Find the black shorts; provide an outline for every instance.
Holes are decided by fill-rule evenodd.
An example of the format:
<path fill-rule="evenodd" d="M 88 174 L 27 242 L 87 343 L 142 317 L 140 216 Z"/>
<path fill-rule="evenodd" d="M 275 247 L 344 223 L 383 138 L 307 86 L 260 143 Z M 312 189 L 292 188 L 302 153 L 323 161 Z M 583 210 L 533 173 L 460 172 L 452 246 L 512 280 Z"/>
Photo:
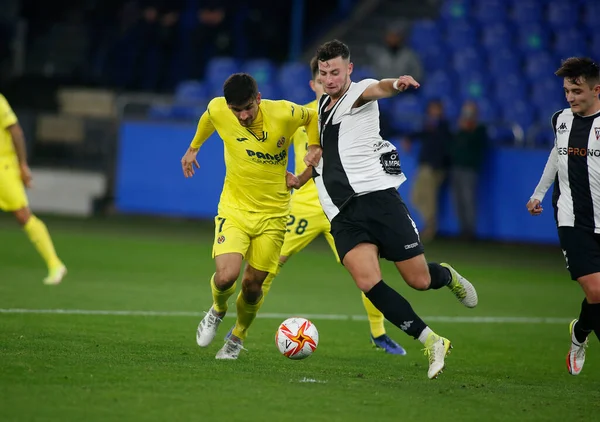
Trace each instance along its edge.
<path fill-rule="evenodd" d="M 572 279 L 576 280 L 581 277 L 587 275 L 600 272 L 600 234 L 578 228 L 562 226 L 558 228 L 558 232 L 560 243 L 566 262 L 566 266 L 570 273 Z"/>
<path fill-rule="evenodd" d="M 412 219 L 407 208 L 396 189 L 390 189 L 374 192 L 352 198 L 333 219 L 331 223 L 331 232 L 335 240 L 336 248 L 341 261 L 347 253 L 360 243 L 370 243 L 378 246 L 380 256 L 387 260 L 395 262 L 407 260 L 423 253 L 424 249 L 416 225 Z"/>

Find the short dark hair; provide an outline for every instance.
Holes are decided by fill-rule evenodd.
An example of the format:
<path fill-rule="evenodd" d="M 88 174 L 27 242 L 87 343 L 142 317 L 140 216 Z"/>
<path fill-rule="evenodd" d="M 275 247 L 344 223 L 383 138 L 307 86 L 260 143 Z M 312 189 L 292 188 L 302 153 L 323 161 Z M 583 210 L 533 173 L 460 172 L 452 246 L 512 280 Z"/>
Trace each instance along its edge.
<path fill-rule="evenodd" d="M 310 64 L 312 79 L 315 80 L 319 74 L 318 60 L 316 55 L 310 60 Z"/>
<path fill-rule="evenodd" d="M 251 75 L 244 73 L 236 73 L 231 75 L 230 75 L 224 83 L 223 87 L 223 91 L 227 104 L 238 106 L 244 105 L 258 96 L 258 88 L 256 80 Z"/>
<path fill-rule="evenodd" d="M 577 84 L 577 82 L 586 82 L 591 86 L 600 82 L 600 67 L 591 58 L 585 57 L 571 57 L 562 61 L 561 67 L 555 72 L 555 75 L 561 77 L 566 78 L 570 83 Z"/>
<path fill-rule="evenodd" d="M 335 39 L 321 45 L 317 50 L 316 55 L 318 61 L 327 61 L 333 59 L 337 57 L 341 57 L 345 60 L 350 58 L 350 50 L 348 46 L 342 42 L 336 39 Z"/>

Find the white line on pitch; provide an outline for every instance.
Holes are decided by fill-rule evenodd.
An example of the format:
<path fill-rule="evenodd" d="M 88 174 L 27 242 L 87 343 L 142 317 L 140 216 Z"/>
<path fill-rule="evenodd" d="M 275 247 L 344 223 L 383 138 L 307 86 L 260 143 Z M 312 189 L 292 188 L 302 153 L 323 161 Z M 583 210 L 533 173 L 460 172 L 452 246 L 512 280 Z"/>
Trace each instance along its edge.
<path fill-rule="evenodd" d="M 97 315 L 120 316 L 140 316 L 163 317 L 203 317 L 204 313 L 200 312 L 184 311 L 154 311 L 132 310 L 94 310 L 72 309 L 34 309 L 12 308 L 4 309 L 0 308 L 0 314 L 52 314 L 75 315 Z M 475 316 L 471 317 L 467 316 L 427 316 L 422 318 L 426 321 L 439 322 L 470 323 L 505 323 L 528 324 L 562 324 L 570 322 L 571 318 L 539 317 L 511 317 Z M 364 315 L 322 314 L 309 314 L 259 313 L 256 318 L 269 319 L 285 319 L 291 316 L 299 316 L 315 320 L 330 320 L 341 321 L 345 320 L 360 321 L 364 321 L 368 318 Z M 235 313 L 231 313 L 226 317 L 235 317 Z"/>

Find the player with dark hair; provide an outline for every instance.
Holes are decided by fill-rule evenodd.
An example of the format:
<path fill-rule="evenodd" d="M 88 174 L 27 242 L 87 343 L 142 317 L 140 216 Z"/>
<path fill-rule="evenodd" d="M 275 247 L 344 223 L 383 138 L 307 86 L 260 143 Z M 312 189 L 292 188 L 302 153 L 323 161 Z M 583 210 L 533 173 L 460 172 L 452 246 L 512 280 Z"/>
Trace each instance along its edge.
<path fill-rule="evenodd" d="M 418 230 L 397 190 L 406 179 L 401 169 L 398 153 L 395 146 L 380 137 L 378 100 L 391 97 L 410 88 L 418 88 L 419 84 L 410 76 L 381 80 L 367 79 L 354 84 L 350 78 L 353 68 L 350 58 L 350 50 L 344 43 L 335 40 L 324 44 L 317 51 L 320 77 L 325 93 L 319 101 L 320 143 L 310 143 L 305 160 L 307 165 L 314 166 L 313 177 L 318 189 L 320 202 L 331 223 L 331 230 L 339 257 L 352 276 L 357 286 L 391 323 L 423 343 L 429 359 L 428 378 L 436 378 L 444 368 L 446 355 L 451 347 L 449 340 L 434 333 L 414 311 L 407 300 L 382 280 L 379 257 L 392 261 L 407 284 L 418 290 L 440 289 L 447 286 L 463 305 L 474 308 L 478 300 L 474 286 L 447 264 L 427 263 Z"/>
<path fill-rule="evenodd" d="M 583 368 L 589 335 L 593 330 L 600 340 L 600 127 L 600 67 L 588 57 L 573 57 L 565 60 L 555 74 L 562 78 L 565 95 L 570 107 L 556 112 L 551 119 L 555 137 L 555 145 L 552 149 L 539 183 L 527 204 L 528 211 L 535 217 L 543 212 L 541 203 L 550 186 L 554 183 L 553 204 L 560 243 L 571 278 L 579 283 L 585 295 L 578 318 L 570 323 L 571 344 L 566 360 L 567 368 L 570 374 L 578 375 Z"/>
<path fill-rule="evenodd" d="M 213 248 L 216 270 L 210 281 L 213 299 L 213 304 L 198 326 L 196 341 L 201 348 L 211 343 L 228 308 L 227 301 L 235 292 L 243 261 L 247 262 L 242 278 L 242 288 L 236 301 L 237 319 L 232 333 L 216 356 L 217 359 L 237 359 L 248 330 L 263 302 L 262 284 L 268 274 L 277 271 L 280 253 L 286 231 L 286 224 L 289 213 L 290 188 L 299 188 L 310 179 L 310 172 L 306 171 L 298 177 L 287 171 L 287 152 L 293 135 L 301 126 L 306 126 L 308 139 L 318 139 L 318 125 L 316 112 L 288 101 L 262 100 L 255 81 L 249 74 L 232 74 L 223 85 L 224 96 L 212 99 L 199 120 L 196 134 L 181 161 L 184 177 L 192 177 L 199 166 L 196 157 L 201 146 L 216 129 L 223 142 L 226 175 L 215 221 L 215 235 Z"/>

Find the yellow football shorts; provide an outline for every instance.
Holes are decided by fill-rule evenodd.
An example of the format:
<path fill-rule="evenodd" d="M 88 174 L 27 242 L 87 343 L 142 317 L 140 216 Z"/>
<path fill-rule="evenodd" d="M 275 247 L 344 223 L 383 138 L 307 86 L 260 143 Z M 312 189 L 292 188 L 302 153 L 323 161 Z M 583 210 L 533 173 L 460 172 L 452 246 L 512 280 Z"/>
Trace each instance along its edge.
<path fill-rule="evenodd" d="M 280 255 L 289 257 L 299 252 L 311 243 L 317 237 L 321 234 L 323 234 L 339 262 L 339 259 L 336 251 L 334 239 L 330 232 L 330 223 L 321 208 L 313 207 L 307 207 L 300 204 L 295 204 L 292 202 L 291 212 L 288 218 L 287 227 L 283 246 Z"/>
<path fill-rule="evenodd" d="M 219 214 L 215 218 L 215 237 L 213 247 L 213 257 L 227 253 L 240 253 L 250 266 L 260 271 L 271 272 L 277 272 L 280 253 L 285 238 L 287 216 L 272 216 L 262 213 L 237 210 L 227 210 L 220 207 Z"/>
<path fill-rule="evenodd" d="M 22 182 L 18 160 L 12 157 L 8 158 L 0 158 L 0 210 L 10 212 L 18 210 L 28 206 L 28 202 L 23 182 Z"/>

